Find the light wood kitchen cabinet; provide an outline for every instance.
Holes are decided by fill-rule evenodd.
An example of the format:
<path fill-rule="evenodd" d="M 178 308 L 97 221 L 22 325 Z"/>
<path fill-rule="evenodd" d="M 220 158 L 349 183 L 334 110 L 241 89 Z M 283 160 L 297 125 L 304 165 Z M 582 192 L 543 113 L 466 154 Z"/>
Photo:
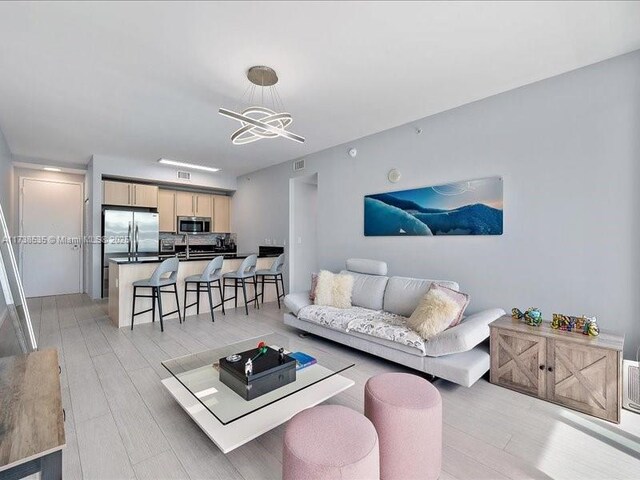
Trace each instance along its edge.
<path fill-rule="evenodd" d="M 103 204 L 129 206 L 131 203 L 131 184 L 122 182 L 110 181 L 103 181 Z"/>
<path fill-rule="evenodd" d="M 211 226 L 212 232 L 222 233 L 226 233 L 230 232 L 230 197 L 222 195 L 212 195 L 213 213 L 213 221 Z"/>
<path fill-rule="evenodd" d="M 155 208 L 158 206 L 158 187 L 153 185 L 146 185 L 112 181 L 103 181 L 103 204 L 109 205 L 128 206 Z"/>
<path fill-rule="evenodd" d="M 212 206 L 211 195 L 205 194 L 178 191 L 176 191 L 176 212 L 177 216 L 191 216 L 211 218 L 212 216 Z"/>
<path fill-rule="evenodd" d="M 195 215 L 193 216 L 211 218 L 213 213 L 212 206 L 212 196 L 207 194 L 194 194 L 195 204 Z"/>
<path fill-rule="evenodd" d="M 158 193 L 159 230 L 162 232 L 171 232 L 175 233 L 177 231 L 176 220 L 177 215 L 176 212 L 176 192 L 172 190 L 168 190 L 160 189 Z"/>
<path fill-rule="evenodd" d="M 618 423 L 620 418 L 622 382 L 621 374 L 624 337 L 604 332 L 594 338 L 578 332 L 569 332 L 552 329 L 548 323 L 535 327 L 505 316 L 490 324 L 490 363 L 490 378 L 492 383 L 541 398 L 594 416 Z"/>
<path fill-rule="evenodd" d="M 153 185 L 132 184 L 132 206 L 154 208 L 158 207 L 158 194 L 159 190 L 157 186 Z"/>
<path fill-rule="evenodd" d="M 195 203 L 194 196 L 191 192 L 176 191 L 176 216 L 194 216 L 195 207 Z"/>

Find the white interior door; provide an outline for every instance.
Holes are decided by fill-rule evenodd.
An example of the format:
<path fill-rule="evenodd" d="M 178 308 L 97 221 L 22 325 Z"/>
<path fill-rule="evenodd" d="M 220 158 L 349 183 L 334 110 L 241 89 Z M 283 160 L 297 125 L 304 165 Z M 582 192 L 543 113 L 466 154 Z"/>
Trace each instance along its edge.
<path fill-rule="evenodd" d="M 82 291 L 82 242 L 66 242 L 66 239 L 82 239 L 83 189 L 80 183 L 23 178 L 21 188 L 21 233 L 22 237 L 21 254 L 22 275 L 26 297 L 31 297 L 78 293 Z"/>

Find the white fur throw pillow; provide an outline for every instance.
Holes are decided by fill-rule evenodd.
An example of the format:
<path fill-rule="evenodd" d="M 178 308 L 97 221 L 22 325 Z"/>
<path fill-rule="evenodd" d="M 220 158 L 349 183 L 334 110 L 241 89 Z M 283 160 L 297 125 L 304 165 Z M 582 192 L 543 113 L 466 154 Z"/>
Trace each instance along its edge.
<path fill-rule="evenodd" d="M 315 305 L 330 306 L 338 308 L 351 308 L 351 300 L 353 285 L 353 276 L 346 274 L 334 274 L 323 269 L 318 276 L 314 303 Z"/>
<path fill-rule="evenodd" d="M 442 290 L 430 288 L 420 301 L 417 307 L 408 320 L 407 326 L 417 332 L 423 339 L 427 340 L 448 328 L 453 321 L 459 316 L 461 308 L 459 304 L 444 292 Z"/>

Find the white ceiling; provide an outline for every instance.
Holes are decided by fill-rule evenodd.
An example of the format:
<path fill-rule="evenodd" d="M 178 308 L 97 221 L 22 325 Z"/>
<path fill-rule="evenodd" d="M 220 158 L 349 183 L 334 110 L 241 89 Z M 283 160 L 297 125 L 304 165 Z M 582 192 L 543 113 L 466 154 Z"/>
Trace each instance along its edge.
<path fill-rule="evenodd" d="M 46 2 L 0 2 L 0 126 L 14 154 L 84 164 L 94 153 L 149 161 L 163 157 L 221 167 L 225 173 L 239 174 L 314 152 L 526 84 L 640 48 L 640 2 L 441 2 L 396 2 L 251 2 L 129 2 Z M 280 76 L 279 91 L 294 120 L 290 130 L 308 138 L 304 146 L 284 139 L 266 140 L 243 146 L 231 146 L 229 136 L 238 124 L 216 113 L 220 106 L 235 107 L 247 84 L 245 70 L 256 63 L 274 67 Z"/>

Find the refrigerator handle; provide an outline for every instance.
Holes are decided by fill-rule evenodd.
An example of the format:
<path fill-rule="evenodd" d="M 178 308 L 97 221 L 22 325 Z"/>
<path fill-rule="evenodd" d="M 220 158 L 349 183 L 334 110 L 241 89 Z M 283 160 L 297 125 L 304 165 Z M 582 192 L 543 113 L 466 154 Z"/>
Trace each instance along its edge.
<path fill-rule="evenodd" d="M 138 224 L 136 224 L 135 229 L 135 252 L 136 256 L 138 255 L 139 245 L 139 228 Z"/>
<path fill-rule="evenodd" d="M 131 255 L 132 239 L 131 234 L 132 236 L 132 224 L 133 223 L 129 222 L 128 227 L 127 241 L 128 255 Z"/>

